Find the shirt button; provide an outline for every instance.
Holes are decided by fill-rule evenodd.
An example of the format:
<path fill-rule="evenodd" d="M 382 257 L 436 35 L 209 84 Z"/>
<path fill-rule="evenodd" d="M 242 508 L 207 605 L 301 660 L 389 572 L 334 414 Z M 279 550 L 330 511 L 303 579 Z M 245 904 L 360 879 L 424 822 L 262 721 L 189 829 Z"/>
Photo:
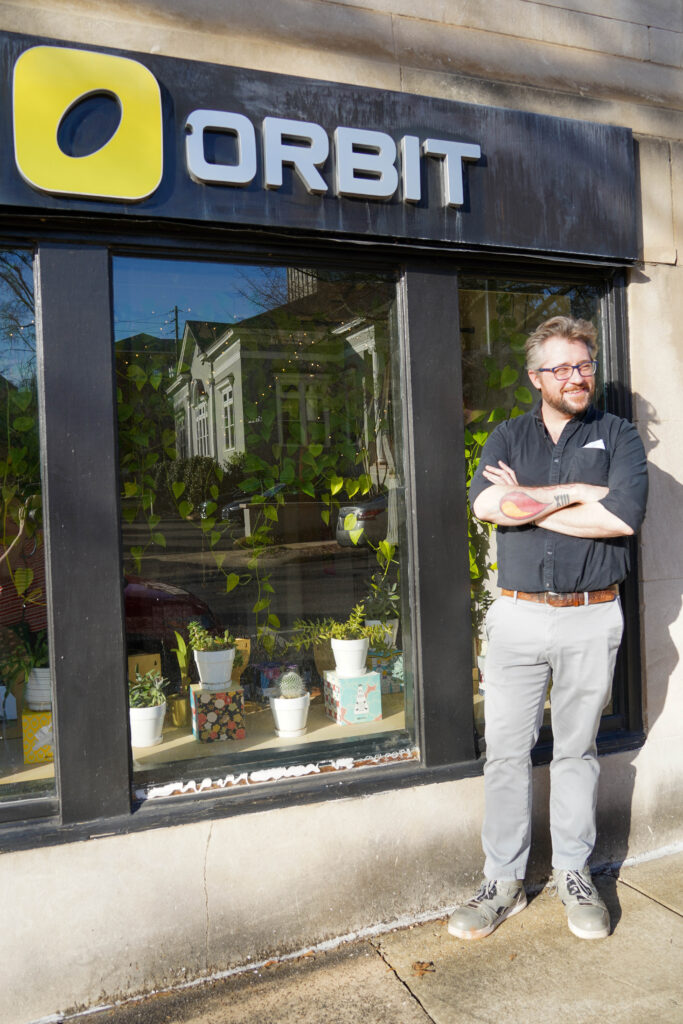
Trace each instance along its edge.
<path fill-rule="evenodd" d="M 556 463 L 559 462 L 559 458 L 554 458 L 554 460 L 552 460 Z"/>

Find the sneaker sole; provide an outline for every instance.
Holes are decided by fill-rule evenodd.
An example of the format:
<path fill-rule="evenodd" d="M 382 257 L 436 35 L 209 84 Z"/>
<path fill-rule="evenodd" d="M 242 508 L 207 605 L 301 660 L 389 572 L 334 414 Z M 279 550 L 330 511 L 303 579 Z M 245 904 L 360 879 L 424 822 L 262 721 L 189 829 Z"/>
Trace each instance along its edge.
<path fill-rule="evenodd" d="M 447 929 L 450 935 L 465 940 L 475 940 L 483 938 L 489 935 L 506 919 L 513 916 L 526 908 L 527 904 L 526 894 L 524 895 L 523 900 L 515 904 L 502 913 L 499 918 L 490 925 L 481 929 L 473 930 L 465 930 L 457 929 L 449 923 Z"/>
<path fill-rule="evenodd" d="M 585 930 L 578 927 L 567 918 L 567 923 L 570 931 L 578 938 L 587 940 L 602 939 L 609 937 L 610 933 L 610 926 L 598 931 L 592 930 Z"/>

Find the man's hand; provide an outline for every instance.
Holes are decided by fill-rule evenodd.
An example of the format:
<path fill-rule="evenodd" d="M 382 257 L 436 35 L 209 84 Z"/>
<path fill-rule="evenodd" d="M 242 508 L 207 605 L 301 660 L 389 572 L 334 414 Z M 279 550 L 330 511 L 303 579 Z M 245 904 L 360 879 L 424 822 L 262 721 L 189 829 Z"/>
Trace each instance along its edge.
<path fill-rule="evenodd" d="M 487 465 L 482 472 L 483 476 L 492 483 L 497 485 L 508 486 L 518 485 L 518 481 L 514 470 L 499 459 L 498 467 L 491 466 Z"/>

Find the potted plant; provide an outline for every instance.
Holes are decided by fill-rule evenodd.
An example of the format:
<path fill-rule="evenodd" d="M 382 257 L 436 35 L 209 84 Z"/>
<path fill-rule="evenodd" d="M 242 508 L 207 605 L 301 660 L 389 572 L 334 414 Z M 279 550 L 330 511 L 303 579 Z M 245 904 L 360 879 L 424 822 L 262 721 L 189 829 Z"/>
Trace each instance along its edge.
<path fill-rule="evenodd" d="M 17 693 L 25 682 L 23 700 L 29 709 L 36 711 L 52 710 L 52 693 L 47 636 L 46 630 L 42 629 L 32 633 L 23 622 L 12 629 L 17 641 L 12 641 L 8 655 L 4 661 L 3 667 L 8 679 L 11 680 L 10 688 Z M 19 715 L 19 701 L 17 701 L 17 712 Z"/>
<path fill-rule="evenodd" d="M 129 711 L 131 742 L 132 747 L 149 747 L 161 744 L 164 719 L 166 711 L 166 699 L 165 692 L 170 682 L 155 670 L 151 670 L 142 675 L 136 667 L 135 679 L 129 681 Z"/>
<path fill-rule="evenodd" d="M 384 628 L 387 644 L 392 647 L 396 645 L 399 620 L 400 595 L 398 581 L 391 583 L 385 574 L 376 573 L 371 577 L 369 591 L 364 601 L 366 625 L 380 625 Z"/>
<path fill-rule="evenodd" d="M 194 657 L 202 687 L 215 692 L 230 688 L 231 676 L 236 653 L 234 638 L 226 628 L 223 634 L 212 634 L 196 620 L 192 620 L 188 625 L 189 640 L 194 652 Z"/>
<path fill-rule="evenodd" d="M 310 696 L 300 675 L 293 671 L 287 671 L 281 676 L 276 687 L 268 692 L 269 701 L 274 720 L 276 736 L 287 738 L 302 736 L 306 731 L 308 713 L 310 705 Z"/>
<path fill-rule="evenodd" d="M 177 646 L 171 649 L 176 656 L 180 673 L 180 692 L 169 695 L 167 699 L 173 725 L 179 727 L 187 726 L 191 719 L 189 691 L 190 677 L 190 647 L 180 632 L 174 631 Z"/>
<path fill-rule="evenodd" d="M 342 621 L 331 618 L 320 620 L 297 620 L 294 624 L 294 632 L 290 642 L 297 650 L 309 648 L 315 644 L 326 640 L 330 641 L 335 661 L 335 667 L 339 676 L 350 676 L 365 674 L 368 649 L 371 642 L 375 649 L 385 649 L 387 644 L 386 631 L 382 625 L 370 625 L 365 620 L 365 608 L 362 601 L 352 609 L 348 619 Z"/>

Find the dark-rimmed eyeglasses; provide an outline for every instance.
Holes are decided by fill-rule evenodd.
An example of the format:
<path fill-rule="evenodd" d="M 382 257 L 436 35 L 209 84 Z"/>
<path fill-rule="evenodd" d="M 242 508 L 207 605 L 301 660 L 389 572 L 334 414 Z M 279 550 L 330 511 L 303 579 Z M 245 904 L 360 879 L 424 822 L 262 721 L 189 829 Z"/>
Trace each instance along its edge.
<path fill-rule="evenodd" d="M 597 360 L 590 361 L 583 361 L 578 364 L 563 364 L 550 368 L 539 368 L 533 371 L 537 373 L 548 372 L 552 373 L 556 380 L 568 380 L 576 369 L 581 377 L 591 377 L 595 375 L 598 364 Z"/>

